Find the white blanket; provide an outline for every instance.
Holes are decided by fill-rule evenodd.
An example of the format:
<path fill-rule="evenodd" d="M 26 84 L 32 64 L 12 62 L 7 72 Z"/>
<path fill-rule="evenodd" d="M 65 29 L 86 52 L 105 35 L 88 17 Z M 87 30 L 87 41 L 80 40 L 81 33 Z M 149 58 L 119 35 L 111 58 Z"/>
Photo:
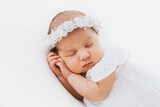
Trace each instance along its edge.
<path fill-rule="evenodd" d="M 1 15 L 0 24 L 0 79 L 0 107 L 84 107 L 84 105 L 73 97 L 68 93 L 57 79 L 50 69 L 47 62 L 46 57 L 48 53 L 47 49 L 43 43 L 43 38 L 44 34 L 47 34 L 48 27 L 51 20 L 43 11 L 43 14 L 40 12 L 44 9 L 38 9 L 44 5 L 35 6 L 36 2 L 32 4 L 30 3 L 31 1 L 11 1 L 7 1 L 1 2 L 0 7 L 1 7 L 0 11 Z M 51 12 L 50 15 L 54 16 Z"/>

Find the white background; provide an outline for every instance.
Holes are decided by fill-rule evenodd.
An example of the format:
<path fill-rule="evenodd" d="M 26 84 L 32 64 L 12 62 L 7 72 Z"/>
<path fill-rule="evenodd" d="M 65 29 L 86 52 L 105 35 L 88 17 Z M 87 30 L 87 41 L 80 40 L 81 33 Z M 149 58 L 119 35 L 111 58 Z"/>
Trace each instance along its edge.
<path fill-rule="evenodd" d="M 53 17 L 59 12 L 66 10 L 78 10 L 93 16 L 97 18 L 102 22 L 104 27 L 100 34 L 103 39 L 103 43 L 107 45 L 123 48 L 131 52 L 131 60 L 154 74 L 158 77 L 160 77 L 160 72 L 159 68 L 160 60 L 160 41 L 160 0 L 42 0 L 0 0 L 0 107 L 49 107 L 54 106 L 59 107 L 64 106 L 74 106 L 80 103 L 75 100 L 69 95 L 58 82 L 48 67 L 46 60 L 47 49 L 42 42 L 42 39 L 45 34 L 47 34 L 49 24 Z"/>

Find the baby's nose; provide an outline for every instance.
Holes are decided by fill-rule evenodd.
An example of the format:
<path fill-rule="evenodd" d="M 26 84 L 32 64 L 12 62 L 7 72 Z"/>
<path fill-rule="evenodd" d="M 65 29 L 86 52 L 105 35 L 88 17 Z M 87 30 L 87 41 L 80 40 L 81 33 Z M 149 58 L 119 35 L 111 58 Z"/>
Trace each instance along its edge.
<path fill-rule="evenodd" d="M 90 55 L 88 51 L 84 49 L 85 50 L 81 50 L 79 54 L 80 60 L 82 60 L 82 61 L 87 59 L 91 56 Z"/>

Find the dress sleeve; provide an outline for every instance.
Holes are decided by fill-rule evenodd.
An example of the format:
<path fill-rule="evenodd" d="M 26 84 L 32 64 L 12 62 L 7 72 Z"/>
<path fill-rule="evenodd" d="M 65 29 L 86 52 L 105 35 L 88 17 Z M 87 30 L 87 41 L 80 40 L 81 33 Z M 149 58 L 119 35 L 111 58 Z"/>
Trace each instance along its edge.
<path fill-rule="evenodd" d="M 119 65 L 120 65 L 124 64 L 127 60 L 129 56 L 129 51 L 126 51 L 122 49 L 119 48 L 107 47 L 103 49 L 105 50 L 104 51 L 102 59 L 93 67 L 89 70 L 88 70 L 86 74 L 86 78 L 95 82 L 97 82 L 105 78 L 111 74 L 117 67 Z"/>

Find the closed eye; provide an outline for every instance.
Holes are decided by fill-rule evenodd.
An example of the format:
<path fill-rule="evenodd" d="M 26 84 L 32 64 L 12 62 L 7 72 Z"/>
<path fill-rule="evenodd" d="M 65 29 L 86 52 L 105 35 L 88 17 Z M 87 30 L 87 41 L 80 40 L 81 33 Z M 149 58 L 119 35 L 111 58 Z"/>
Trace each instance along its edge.
<path fill-rule="evenodd" d="M 76 53 L 76 51 L 68 55 L 65 56 L 67 57 L 71 57 L 75 55 Z"/>
<path fill-rule="evenodd" d="M 94 43 L 95 42 L 91 43 L 85 46 L 86 47 L 91 47 Z"/>

